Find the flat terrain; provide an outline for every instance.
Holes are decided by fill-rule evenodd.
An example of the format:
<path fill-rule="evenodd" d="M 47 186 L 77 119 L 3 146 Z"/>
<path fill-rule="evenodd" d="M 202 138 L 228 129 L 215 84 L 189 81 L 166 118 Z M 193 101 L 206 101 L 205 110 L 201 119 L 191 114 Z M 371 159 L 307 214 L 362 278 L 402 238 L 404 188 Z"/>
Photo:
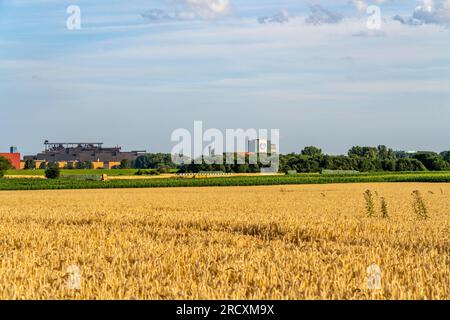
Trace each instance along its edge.
<path fill-rule="evenodd" d="M 152 188 L 175 187 L 200 187 L 223 186 L 246 186 L 279 185 L 318 184 L 378 182 L 430 182 L 437 183 L 450 182 L 450 172 L 375 172 L 345 175 L 335 174 L 330 175 L 326 174 L 270 175 L 250 174 L 240 175 L 238 174 L 230 176 L 186 178 L 176 177 L 172 175 L 150 176 L 113 176 L 109 181 L 98 181 L 101 175 L 79 174 L 74 173 L 77 171 L 68 170 L 63 170 L 61 179 L 31 179 L 29 175 L 25 175 L 26 178 L 17 178 L 13 175 L 8 177 L 8 179 L 0 179 L 0 190 L 36 190 L 59 189 L 96 189 L 119 188 Z M 74 174 L 68 175 L 70 171 Z M 98 179 L 92 179 L 93 176 Z"/>
<path fill-rule="evenodd" d="M 25 191 L 0 191 L 0 299 L 10 299 L 234 299 L 449 299 L 450 212 L 450 184 L 389 183 L 381 184 L 361 184 L 199 188 Z M 413 210 L 411 193 L 418 189 L 428 210 L 429 219 L 420 219 Z M 379 290 L 369 289 L 367 283 L 367 267 L 375 263 L 381 270 L 381 286 Z M 367 188 L 373 191 L 376 215 L 367 218 L 363 194 Z M 379 212 L 379 199 L 385 197 L 390 218 L 382 218 Z M 79 269 L 79 289 L 73 287 L 73 269 Z"/>

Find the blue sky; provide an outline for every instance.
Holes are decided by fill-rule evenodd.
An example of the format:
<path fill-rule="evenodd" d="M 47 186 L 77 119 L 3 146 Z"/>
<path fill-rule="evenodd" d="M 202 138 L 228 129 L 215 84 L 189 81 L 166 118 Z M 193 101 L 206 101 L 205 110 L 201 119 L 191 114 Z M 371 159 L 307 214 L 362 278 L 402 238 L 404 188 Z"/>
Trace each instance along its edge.
<path fill-rule="evenodd" d="M 121 145 L 127 149 L 146 149 L 152 152 L 169 152 L 173 146 L 169 136 L 177 128 L 192 129 L 194 120 L 203 120 L 205 128 L 280 128 L 280 152 L 297 152 L 306 145 L 318 145 L 328 153 L 343 154 L 353 145 L 387 144 L 398 150 L 450 150 L 450 1 L 368 0 L 303 1 L 235 0 L 130 0 L 126 1 L 70 0 L 0 0 L 0 151 L 15 144 L 23 154 L 40 152 L 43 140 L 102 141 L 109 145 Z M 381 8 L 382 20 L 381 30 L 368 30 L 365 7 L 375 3 Z M 81 30 L 68 30 L 66 7 L 77 4 L 81 10 Z"/>

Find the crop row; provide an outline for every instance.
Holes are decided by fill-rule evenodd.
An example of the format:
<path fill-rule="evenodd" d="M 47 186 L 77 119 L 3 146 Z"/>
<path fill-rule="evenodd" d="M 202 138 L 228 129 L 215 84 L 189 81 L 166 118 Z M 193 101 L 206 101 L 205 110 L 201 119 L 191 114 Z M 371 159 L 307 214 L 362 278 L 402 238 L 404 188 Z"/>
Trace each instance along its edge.
<path fill-rule="evenodd" d="M 165 179 L 123 180 L 101 181 L 87 181 L 72 179 L 40 180 L 32 179 L 0 179 L 0 190 L 32 190 L 55 189 L 92 189 L 115 188 L 145 188 L 180 187 L 232 186 L 281 185 L 306 184 L 354 183 L 371 182 L 450 182 L 450 172 L 442 173 L 426 173 L 414 174 L 410 173 L 400 174 L 383 174 L 351 175 L 344 176 L 340 175 L 333 176 L 311 175 L 281 176 L 259 176 L 249 177 L 245 176 L 216 178 L 196 179 L 169 178 Z"/>

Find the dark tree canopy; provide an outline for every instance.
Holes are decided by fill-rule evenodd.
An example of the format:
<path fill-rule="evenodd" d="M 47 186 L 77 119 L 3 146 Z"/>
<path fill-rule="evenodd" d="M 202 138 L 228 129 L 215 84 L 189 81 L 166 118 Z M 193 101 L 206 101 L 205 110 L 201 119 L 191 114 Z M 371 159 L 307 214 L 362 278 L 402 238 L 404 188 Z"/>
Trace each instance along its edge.
<path fill-rule="evenodd" d="M 3 157 L 0 156 L 0 178 L 2 178 L 6 172 L 8 170 L 12 168 L 11 162 L 7 159 Z"/>
<path fill-rule="evenodd" d="M 176 168 L 176 165 L 172 162 L 172 158 L 171 154 L 157 153 L 155 154 L 148 154 L 140 156 L 136 159 L 134 163 L 134 167 L 137 169 L 158 169 L 163 167 L 164 168 Z"/>
<path fill-rule="evenodd" d="M 302 155 L 314 157 L 316 156 L 320 156 L 322 155 L 322 151 L 320 148 L 313 146 L 306 146 L 301 152 Z"/>
<path fill-rule="evenodd" d="M 45 174 L 46 178 L 51 179 L 58 179 L 60 176 L 60 170 L 58 166 L 54 165 L 52 165 L 46 169 Z"/>
<path fill-rule="evenodd" d="M 24 169 L 29 169 L 27 170 L 35 169 L 35 161 L 33 159 L 29 159 L 27 160 L 26 160 L 24 165 Z"/>

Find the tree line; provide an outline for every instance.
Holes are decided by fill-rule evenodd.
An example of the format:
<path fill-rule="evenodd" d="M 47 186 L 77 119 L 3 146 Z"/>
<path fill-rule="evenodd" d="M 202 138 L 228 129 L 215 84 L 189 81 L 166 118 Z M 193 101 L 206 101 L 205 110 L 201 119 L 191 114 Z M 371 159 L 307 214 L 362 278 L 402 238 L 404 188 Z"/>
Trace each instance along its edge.
<path fill-rule="evenodd" d="M 425 151 L 421 151 L 412 153 L 401 151 L 396 151 L 383 145 L 377 147 L 355 146 L 348 151 L 346 155 L 330 155 L 324 154 L 320 148 L 313 146 L 306 147 L 298 153 L 282 154 L 279 155 L 279 172 L 285 172 L 296 171 L 300 173 L 315 173 L 324 170 L 347 170 L 363 172 L 384 171 L 443 171 L 450 170 L 450 151 L 445 151 L 440 153 Z M 237 164 L 237 160 L 234 164 L 193 164 L 175 165 L 172 161 L 170 154 L 147 154 L 139 157 L 134 163 L 129 162 L 130 168 L 163 170 L 168 169 L 177 169 L 182 172 L 219 171 L 230 173 L 254 173 L 259 172 L 262 166 L 261 163 L 254 164 L 250 164 L 246 155 L 246 164 Z"/>
<path fill-rule="evenodd" d="M 347 170 L 363 172 L 384 171 L 443 171 L 450 170 L 450 151 L 444 151 L 440 153 L 424 151 L 414 152 L 395 151 L 383 145 L 376 147 L 354 146 L 344 155 L 325 155 L 320 148 L 313 146 L 306 147 L 298 153 L 279 154 L 279 171 L 287 173 L 295 171 L 301 173 L 315 173 L 324 170 Z M 156 170 L 160 173 L 171 172 L 175 169 L 182 173 L 194 173 L 204 171 L 219 171 L 229 173 L 258 173 L 263 166 L 261 163 L 249 164 L 249 158 L 245 155 L 245 164 L 238 164 L 236 160 L 234 164 L 194 164 L 194 163 L 179 165 L 172 162 L 172 155 L 165 153 L 154 153 L 139 156 L 135 161 L 124 160 L 114 169 L 149 169 Z M 93 165 L 89 161 L 68 165 L 67 169 L 92 169 Z M 7 159 L 0 157 L 0 177 L 4 175 L 5 171 L 11 167 Z M 36 168 L 33 160 L 27 160 L 25 164 L 26 169 Z M 42 163 L 41 170 L 55 165 Z M 235 154 L 236 159 L 240 156 Z"/>
<path fill-rule="evenodd" d="M 280 156 L 280 164 L 281 171 L 286 172 L 290 170 L 295 170 L 298 172 L 319 172 L 322 170 L 353 170 L 362 172 L 383 171 L 441 171 L 450 170 L 450 151 L 446 151 L 439 154 L 434 152 L 423 151 L 411 153 L 400 151 L 395 151 L 383 145 L 376 147 L 364 147 L 356 146 L 351 148 L 346 155 L 327 155 L 322 153 L 322 150 L 314 146 L 306 147 L 298 154 L 293 153 Z"/>

